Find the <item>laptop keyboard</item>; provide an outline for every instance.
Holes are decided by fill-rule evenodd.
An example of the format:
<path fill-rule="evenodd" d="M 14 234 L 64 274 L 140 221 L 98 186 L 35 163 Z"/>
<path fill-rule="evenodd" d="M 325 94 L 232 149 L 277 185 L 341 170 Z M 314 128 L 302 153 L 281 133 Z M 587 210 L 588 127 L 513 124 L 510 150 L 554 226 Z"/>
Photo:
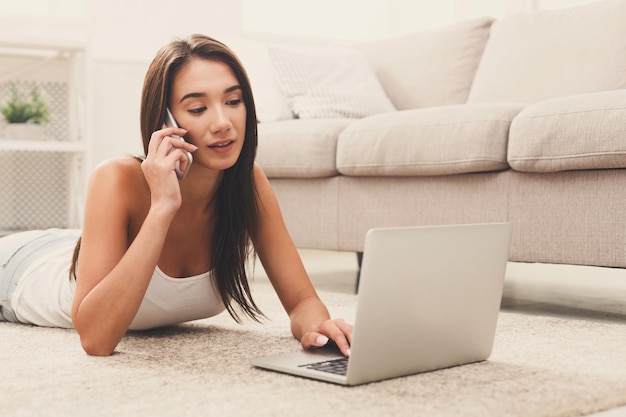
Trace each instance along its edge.
<path fill-rule="evenodd" d="M 348 357 L 342 358 L 307 364 L 299 365 L 299 367 L 303 367 L 309 369 L 341 375 L 346 375 L 347 371 L 348 361 Z"/>

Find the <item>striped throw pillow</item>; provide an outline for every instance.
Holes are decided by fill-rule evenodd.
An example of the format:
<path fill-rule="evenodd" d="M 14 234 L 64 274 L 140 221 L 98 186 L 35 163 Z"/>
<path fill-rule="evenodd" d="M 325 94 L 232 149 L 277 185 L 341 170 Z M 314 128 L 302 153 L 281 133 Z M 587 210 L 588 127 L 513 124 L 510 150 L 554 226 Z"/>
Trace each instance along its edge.
<path fill-rule="evenodd" d="M 269 54 L 276 71 L 280 87 L 295 116 L 302 119 L 325 118 L 361 118 L 375 114 L 396 111 L 365 58 L 359 51 L 347 48 L 324 47 L 291 48 L 287 47 L 269 46 Z"/>

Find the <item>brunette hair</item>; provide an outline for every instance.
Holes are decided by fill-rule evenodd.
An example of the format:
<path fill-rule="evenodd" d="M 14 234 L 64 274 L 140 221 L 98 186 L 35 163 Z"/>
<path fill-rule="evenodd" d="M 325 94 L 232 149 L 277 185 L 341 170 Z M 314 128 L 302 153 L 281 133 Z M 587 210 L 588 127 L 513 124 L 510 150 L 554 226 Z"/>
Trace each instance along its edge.
<path fill-rule="evenodd" d="M 208 255 L 211 259 L 220 296 L 229 313 L 237 322 L 241 321 L 238 311 L 232 305 L 233 300 L 244 314 L 257 321 L 263 314 L 252 299 L 246 272 L 246 263 L 249 257 L 254 255 L 254 248 L 251 243 L 257 241 L 259 234 L 259 218 L 258 197 L 253 176 L 253 169 L 257 146 L 257 123 L 254 101 L 250 84 L 246 71 L 232 50 L 222 43 L 205 35 L 195 34 L 183 39 L 175 40 L 159 50 L 149 67 L 144 80 L 140 111 L 140 125 L 144 151 L 144 156 L 148 151 L 148 146 L 152 133 L 161 128 L 171 95 L 172 85 L 175 76 L 191 59 L 198 58 L 223 62 L 231 68 L 241 87 L 242 97 L 246 110 L 246 128 L 244 142 L 239 158 L 233 166 L 225 170 L 216 196 L 217 212 L 216 226 L 213 237 L 213 252 Z M 80 244 L 80 239 L 75 249 L 71 273 L 76 278 L 75 270 Z"/>

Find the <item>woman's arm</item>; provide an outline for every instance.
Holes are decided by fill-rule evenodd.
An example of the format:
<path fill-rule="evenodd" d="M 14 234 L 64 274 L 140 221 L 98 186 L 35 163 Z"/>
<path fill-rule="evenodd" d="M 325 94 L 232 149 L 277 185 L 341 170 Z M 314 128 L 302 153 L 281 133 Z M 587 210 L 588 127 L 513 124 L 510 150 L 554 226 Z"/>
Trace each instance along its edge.
<path fill-rule="evenodd" d="M 82 346 L 89 355 L 110 355 L 131 323 L 140 305 L 158 260 L 167 230 L 168 214 L 155 210 L 150 210 L 137 236 L 129 247 L 129 213 L 133 204 L 129 200 L 133 195 L 127 191 L 136 185 L 137 181 L 132 179 L 139 170 L 117 160 L 98 167 L 91 176 L 87 196 L 80 253 L 78 262 L 76 289 L 72 310 L 73 324 L 80 336 Z"/>
<path fill-rule="evenodd" d="M 259 196 L 259 207 L 261 224 L 259 242 L 256 242 L 255 247 L 264 268 L 290 318 L 292 334 L 301 341 L 304 348 L 324 346 L 330 337 L 345 355 L 349 355 L 349 348 L 352 336 L 352 326 L 340 319 L 332 320 L 326 308 L 319 298 L 306 272 L 298 252 L 290 237 L 283 220 L 278 203 L 270 184 L 260 167 L 255 166 L 255 182 Z"/>
<path fill-rule="evenodd" d="M 148 156 L 139 169 L 139 162 L 130 158 L 114 160 L 101 165 L 93 172 L 88 186 L 80 254 L 78 259 L 76 288 L 72 309 L 73 324 L 80 336 L 82 346 L 89 355 L 110 355 L 131 324 L 142 301 L 160 256 L 170 224 L 181 203 L 180 190 L 173 168 L 174 162 L 162 164 L 170 148 L 156 150 L 166 134 L 172 134 L 171 129 L 164 129 L 151 143 Z M 141 225 L 134 239 L 131 233 L 132 221 Z"/>

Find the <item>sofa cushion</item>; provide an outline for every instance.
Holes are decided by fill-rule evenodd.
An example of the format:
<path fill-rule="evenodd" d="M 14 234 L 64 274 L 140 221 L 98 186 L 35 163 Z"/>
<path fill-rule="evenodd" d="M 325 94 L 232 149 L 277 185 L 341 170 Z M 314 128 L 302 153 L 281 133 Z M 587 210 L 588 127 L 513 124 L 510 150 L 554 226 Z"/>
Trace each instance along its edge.
<path fill-rule="evenodd" d="M 442 29 L 420 32 L 386 40 L 350 44 L 354 47 L 362 51 L 372 66 L 387 95 L 398 110 L 457 104 L 465 103 L 482 53 L 489 34 L 489 27 L 494 19 L 488 18 L 479 18 L 456 24 Z"/>
<path fill-rule="evenodd" d="M 337 175 L 336 162 L 336 151 L 338 134 L 355 119 L 295 119 L 293 120 L 258 124 L 258 131 L 259 141 L 256 160 L 263 169 L 266 175 L 271 178 L 308 178 L 327 177 Z"/>
<path fill-rule="evenodd" d="M 269 53 L 275 68 L 280 87 L 295 116 L 302 119 L 309 118 L 334 118 L 338 117 L 359 118 L 385 112 L 395 111 L 369 64 L 359 51 L 347 48 L 323 47 L 301 47 L 300 48 L 269 46 Z"/>
<path fill-rule="evenodd" d="M 467 102 L 533 102 L 563 96 L 626 88 L 626 37 L 623 32 L 626 19 L 626 0 L 600 2 L 566 9 L 542 11 L 503 18 L 494 23 Z"/>
<path fill-rule="evenodd" d="M 342 174 L 352 176 L 388 176 L 441 175 L 500 170 L 508 168 L 506 157 L 508 131 L 511 121 L 525 105 L 514 103 L 460 105 L 408 110 L 374 116 L 360 120 L 350 125 L 340 134 L 337 149 L 337 169 Z"/>
<path fill-rule="evenodd" d="M 570 170 L 615 168 L 626 168 L 626 90 L 612 91 L 565 97 L 545 101 L 526 107 L 512 122 L 509 137 L 508 162 L 514 170 L 529 172 L 550 172 Z"/>

